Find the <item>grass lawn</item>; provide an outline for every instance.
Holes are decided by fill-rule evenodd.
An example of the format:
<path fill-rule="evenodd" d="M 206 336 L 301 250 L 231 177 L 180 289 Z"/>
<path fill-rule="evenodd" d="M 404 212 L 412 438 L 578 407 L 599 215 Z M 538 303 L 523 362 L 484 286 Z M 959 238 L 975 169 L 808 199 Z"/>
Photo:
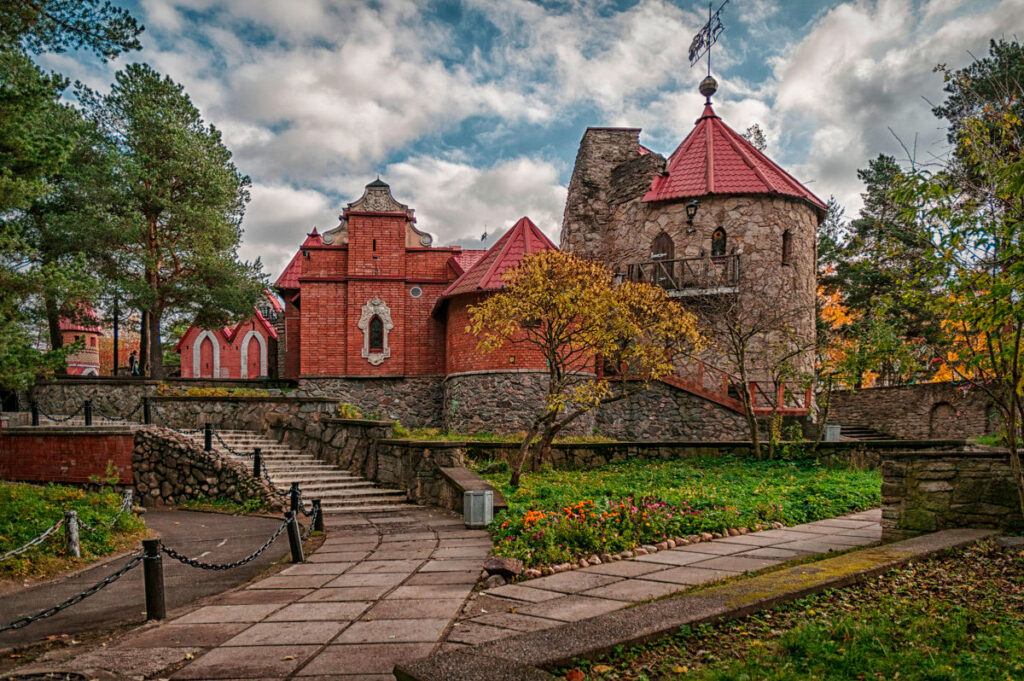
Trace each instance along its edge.
<path fill-rule="evenodd" d="M 0 554 L 21 546 L 64 517 L 64 510 L 75 510 L 80 519 L 98 531 L 92 532 L 80 529 L 81 558 L 76 559 L 65 554 L 65 528 L 61 528 L 40 545 L 0 563 L 0 579 L 44 578 L 92 562 L 95 558 L 113 553 L 138 544 L 139 539 L 145 534 L 145 523 L 133 513 L 117 514 L 122 502 L 121 494 L 109 488 L 96 492 L 89 492 L 80 488 L 57 485 L 42 486 L 2 482 L 0 486 Z M 117 515 L 116 523 L 108 527 Z"/>
<path fill-rule="evenodd" d="M 834 590 L 724 624 L 683 630 L 678 634 L 644 646 L 618 651 L 596 662 L 580 661 L 578 671 L 560 670 L 562 678 L 645 681 L 684 678 L 697 681 L 742 681 L 899 679 L 909 681 L 1024 679 L 1024 551 L 1003 549 L 990 542 L 894 571 L 854 587 Z"/>
<path fill-rule="evenodd" d="M 790 525 L 831 517 L 879 505 L 881 479 L 879 471 L 828 467 L 809 461 L 760 461 L 732 458 L 709 458 L 680 461 L 639 461 L 613 464 L 585 471 L 546 471 L 524 474 L 519 490 L 509 488 L 507 466 L 478 464 L 478 472 L 503 492 L 510 508 L 499 515 L 491 526 L 496 555 L 521 558 L 528 565 L 552 564 L 604 552 L 613 553 L 669 537 L 719 531 L 777 521 Z"/>

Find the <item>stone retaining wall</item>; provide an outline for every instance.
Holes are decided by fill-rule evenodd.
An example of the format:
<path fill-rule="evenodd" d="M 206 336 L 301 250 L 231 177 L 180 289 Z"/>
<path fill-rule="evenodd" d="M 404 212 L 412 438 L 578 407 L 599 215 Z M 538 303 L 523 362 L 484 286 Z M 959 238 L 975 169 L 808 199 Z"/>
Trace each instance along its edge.
<path fill-rule="evenodd" d="M 441 469 L 466 466 L 462 450 L 457 446 L 435 446 L 449 443 L 422 443 L 409 441 L 387 440 L 376 443 L 374 479 L 383 484 L 405 490 L 414 503 L 438 505 L 454 509 L 455 504 L 448 478 Z"/>
<path fill-rule="evenodd" d="M 743 415 L 692 394 L 660 382 L 653 382 L 647 390 L 622 400 L 605 405 L 597 412 L 593 432 L 612 438 L 626 440 L 736 440 L 748 437 L 749 429 Z"/>
<path fill-rule="evenodd" d="M 298 397 L 289 395 L 276 397 L 153 397 L 151 402 L 160 415 L 154 414 L 154 423 L 161 425 L 165 422 L 178 428 L 195 428 L 209 423 L 216 428 L 232 430 L 238 429 L 265 432 L 271 423 L 285 420 L 296 423 L 328 417 L 334 413 L 338 400 L 325 397 Z M 141 413 L 136 417 L 141 421 Z"/>
<path fill-rule="evenodd" d="M 958 452 L 915 451 L 886 454 L 882 463 L 883 538 L 894 539 L 913 534 L 960 527 L 1014 529 L 1024 528 L 1018 493 L 1010 468 L 1009 455 L 1006 451 Z"/>
<path fill-rule="evenodd" d="M 337 419 L 324 414 L 313 413 L 299 416 L 271 415 L 267 417 L 267 435 L 272 438 L 328 463 L 339 466 L 369 479 L 376 479 L 376 442 L 390 436 L 392 423 L 388 421 Z"/>
<path fill-rule="evenodd" d="M 912 439 L 969 438 L 987 435 L 998 428 L 988 397 L 978 390 L 970 391 L 954 383 L 946 382 L 893 387 L 870 388 L 853 391 L 840 391 L 833 394 L 829 412 L 829 423 L 869 427 L 895 437 Z"/>
<path fill-rule="evenodd" d="M 357 406 L 367 418 L 395 420 L 412 427 L 440 427 L 442 414 L 442 376 L 411 376 L 406 377 L 308 377 L 300 379 L 300 387 L 312 395 L 323 395 Z"/>
<path fill-rule="evenodd" d="M 254 478 L 244 464 L 230 460 L 214 452 L 207 452 L 186 438 L 165 428 L 145 427 L 137 430 L 134 437 L 134 447 L 131 454 L 131 463 L 135 492 L 142 505 L 179 504 L 191 500 L 223 498 L 241 504 L 252 498 L 261 498 L 269 508 L 283 509 L 281 499 L 275 495 L 266 480 Z"/>

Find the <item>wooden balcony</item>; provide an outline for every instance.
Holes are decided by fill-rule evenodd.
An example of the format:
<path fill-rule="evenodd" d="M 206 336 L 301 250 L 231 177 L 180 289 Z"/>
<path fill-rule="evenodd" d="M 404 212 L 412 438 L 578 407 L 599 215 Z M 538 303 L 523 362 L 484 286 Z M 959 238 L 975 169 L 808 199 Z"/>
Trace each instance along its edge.
<path fill-rule="evenodd" d="M 697 296 L 735 293 L 738 289 L 740 270 L 740 254 L 720 256 L 708 256 L 669 260 L 656 260 L 627 264 L 626 279 L 630 281 L 651 283 L 665 288 L 669 295 L 674 297 Z"/>

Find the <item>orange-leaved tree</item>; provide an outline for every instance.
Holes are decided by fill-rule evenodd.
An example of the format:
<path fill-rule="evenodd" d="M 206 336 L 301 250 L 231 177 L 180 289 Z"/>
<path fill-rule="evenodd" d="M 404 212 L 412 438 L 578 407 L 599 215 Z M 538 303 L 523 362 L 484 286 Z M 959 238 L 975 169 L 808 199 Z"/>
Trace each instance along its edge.
<path fill-rule="evenodd" d="M 479 338 L 478 350 L 487 352 L 509 347 L 525 347 L 544 359 L 547 370 L 547 390 L 544 401 L 535 413 L 512 466 L 511 485 L 518 486 L 523 466 L 532 453 L 543 458 L 557 434 L 591 410 L 645 389 L 649 382 L 674 372 L 677 357 L 701 351 L 705 344 L 693 315 L 667 296 L 663 289 L 648 284 L 627 282 L 614 284 L 612 272 L 600 264 L 575 257 L 571 253 L 549 250 L 528 256 L 504 276 L 505 288 L 469 309 L 470 323 L 468 330 Z"/>

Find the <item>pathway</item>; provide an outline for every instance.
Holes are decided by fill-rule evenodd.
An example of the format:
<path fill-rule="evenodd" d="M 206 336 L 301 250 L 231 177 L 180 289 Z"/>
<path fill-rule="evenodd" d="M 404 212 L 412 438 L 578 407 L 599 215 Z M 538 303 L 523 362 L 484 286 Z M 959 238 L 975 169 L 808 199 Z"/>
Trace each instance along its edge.
<path fill-rule="evenodd" d="M 881 510 L 873 510 L 796 526 L 697 543 L 624 560 L 593 566 L 487 590 L 475 599 L 447 638 L 446 649 L 453 649 L 510 636 L 520 632 L 542 630 L 610 612 L 644 601 L 683 591 L 693 586 L 765 568 L 805 556 L 849 549 L 879 541 L 881 537 Z"/>
<path fill-rule="evenodd" d="M 356 514 L 326 516 L 327 537 L 323 545 L 302 564 L 290 566 L 279 573 L 223 595 L 181 617 L 141 628 L 114 645 L 45 669 L 67 669 L 103 678 L 144 675 L 175 679 L 255 679 L 271 681 L 287 678 L 312 678 L 357 681 L 392 679 L 391 671 L 396 662 L 429 656 L 446 634 L 480 576 L 483 558 L 492 550 L 487 531 L 466 530 L 460 517 L 443 510 L 421 508 L 384 515 Z"/>
<path fill-rule="evenodd" d="M 167 545 L 194 557 L 204 554 L 203 560 L 211 562 L 231 562 L 247 555 L 278 528 L 281 519 L 178 511 L 152 510 L 145 515 L 147 526 L 161 536 Z M 142 569 L 136 568 L 98 594 L 53 617 L 36 622 L 22 629 L 0 633 L 0 649 L 32 643 L 54 634 L 70 634 L 144 620 L 145 605 Z M 196 579 L 197 570 L 169 559 L 163 560 L 168 608 L 181 607 L 200 598 L 221 592 L 250 579 L 289 551 L 286 537 L 281 536 L 261 557 L 239 569 L 219 572 L 203 572 L 203 579 Z M 120 558 L 90 567 L 65 578 L 48 581 L 27 589 L 0 594 L 0 619 L 4 623 L 43 610 L 93 585 L 125 564 L 128 558 Z"/>

